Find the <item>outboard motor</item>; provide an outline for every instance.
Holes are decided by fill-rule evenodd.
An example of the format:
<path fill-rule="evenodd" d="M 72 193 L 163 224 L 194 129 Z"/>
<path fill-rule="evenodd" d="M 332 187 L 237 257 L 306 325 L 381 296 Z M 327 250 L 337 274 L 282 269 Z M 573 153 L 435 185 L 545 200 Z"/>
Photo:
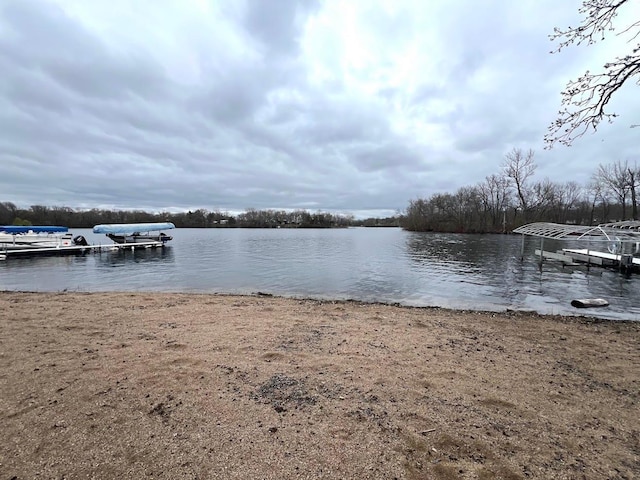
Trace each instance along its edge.
<path fill-rule="evenodd" d="M 74 245 L 83 246 L 87 246 L 89 245 L 87 241 L 84 236 L 80 235 L 77 235 L 73 240 Z"/>

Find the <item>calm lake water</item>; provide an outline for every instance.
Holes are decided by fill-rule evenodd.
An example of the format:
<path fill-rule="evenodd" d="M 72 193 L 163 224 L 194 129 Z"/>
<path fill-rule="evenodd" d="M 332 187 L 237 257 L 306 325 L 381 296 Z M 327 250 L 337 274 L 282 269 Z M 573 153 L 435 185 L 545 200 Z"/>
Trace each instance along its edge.
<path fill-rule="evenodd" d="M 270 293 L 275 295 L 329 299 L 353 299 L 371 302 L 397 303 L 413 306 L 437 306 L 461 309 L 502 311 L 508 309 L 523 309 L 546 313 L 597 316 L 603 318 L 640 320 L 640 275 L 624 276 L 617 272 L 598 268 L 564 267 L 547 261 L 541 273 L 532 251 L 540 244 L 535 239 L 526 239 L 524 261 L 520 260 L 522 238 L 516 235 L 427 234 L 407 232 L 394 228 L 351 228 L 326 230 L 252 229 L 178 229 L 172 232 L 174 239 L 165 250 L 107 252 L 77 256 L 26 258 L 11 258 L 0 263 L 0 290 L 37 291 L 153 291 L 231 293 Z M 569 305 L 573 298 L 602 297 L 610 302 L 609 308 L 578 310 Z M 72 233 L 84 235 L 92 244 L 111 243 L 104 235 L 95 235 L 89 230 L 76 229 Z M 568 246 L 545 241 L 545 250 L 553 250 Z"/>

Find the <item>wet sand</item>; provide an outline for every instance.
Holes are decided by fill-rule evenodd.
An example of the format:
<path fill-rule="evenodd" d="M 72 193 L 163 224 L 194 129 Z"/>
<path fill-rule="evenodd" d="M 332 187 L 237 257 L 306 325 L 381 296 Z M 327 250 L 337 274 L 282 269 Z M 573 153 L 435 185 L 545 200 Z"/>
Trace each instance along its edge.
<path fill-rule="evenodd" d="M 264 297 L 150 293 L 1 293 L 0 301 L 0 479 L 64 478 L 261 479 L 295 478 L 418 479 L 495 478 L 640 479 L 640 323 L 599 321 L 518 313 L 481 313 Z"/>

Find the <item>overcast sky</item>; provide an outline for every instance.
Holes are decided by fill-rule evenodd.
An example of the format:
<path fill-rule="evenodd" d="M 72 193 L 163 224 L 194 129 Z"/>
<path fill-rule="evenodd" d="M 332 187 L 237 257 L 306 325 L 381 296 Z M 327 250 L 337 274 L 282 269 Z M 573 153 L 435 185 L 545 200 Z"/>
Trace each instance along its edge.
<path fill-rule="evenodd" d="M 498 173 L 505 153 L 515 147 L 536 150 L 537 178 L 586 183 L 599 163 L 638 159 L 638 130 L 629 127 L 640 122 L 640 87 L 630 83 L 610 102 L 619 119 L 567 147 L 544 150 L 543 135 L 560 108 L 560 93 L 566 82 L 630 49 L 625 41 L 615 37 L 596 47 L 573 47 L 551 56 L 554 45 L 548 38 L 554 26 L 578 25 L 580 0 L 378 0 L 0 0 L 0 201 L 10 201 L 23 208 L 33 205 L 181 211 L 199 208 L 241 211 L 247 208 L 299 208 L 378 216 L 404 209 L 410 200 L 479 183 L 489 174 Z"/>

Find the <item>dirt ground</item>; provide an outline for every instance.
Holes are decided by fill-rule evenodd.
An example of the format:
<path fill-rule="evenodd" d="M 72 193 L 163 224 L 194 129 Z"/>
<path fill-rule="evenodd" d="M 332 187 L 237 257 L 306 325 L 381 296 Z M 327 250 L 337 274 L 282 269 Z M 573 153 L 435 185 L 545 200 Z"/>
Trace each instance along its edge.
<path fill-rule="evenodd" d="M 341 302 L 327 302 L 254 296 L 147 293 L 0 293 L 0 479 L 66 478 L 259 479 L 527 479 L 640 479 L 640 323 L 539 316 L 526 313 L 479 313 Z"/>

